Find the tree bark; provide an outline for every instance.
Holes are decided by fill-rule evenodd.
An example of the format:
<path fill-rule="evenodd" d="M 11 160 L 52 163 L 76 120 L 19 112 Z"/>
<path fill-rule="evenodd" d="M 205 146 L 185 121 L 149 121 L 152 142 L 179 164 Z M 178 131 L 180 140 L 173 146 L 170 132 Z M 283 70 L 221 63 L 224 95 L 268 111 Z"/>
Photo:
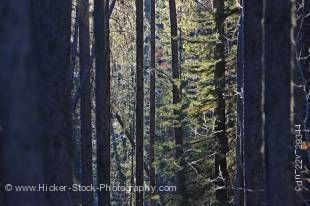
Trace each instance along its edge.
<path fill-rule="evenodd" d="M 228 173 L 227 168 L 226 155 L 228 151 L 228 142 L 226 132 L 225 101 L 224 97 L 225 87 L 225 68 L 226 64 L 225 59 L 225 38 L 224 23 L 225 19 L 224 6 L 224 0 L 219 0 L 216 9 L 215 16 L 216 30 L 219 35 L 219 38 L 216 44 L 215 53 L 215 60 L 217 60 L 215 67 L 214 76 L 215 82 L 218 82 L 215 87 L 216 107 L 214 112 L 215 120 L 215 137 L 218 142 L 218 148 L 217 152 L 215 156 L 215 178 L 217 178 L 216 185 L 221 188 L 216 189 L 216 200 L 219 202 L 224 204 L 228 202 L 227 186 L 228 180 Z"/>
<path fill-rule="evenodd" d="M 74 161 L 73 176 L 74 182 L 80 182 L 81 180 L 81 149 L 80 122 L 80 113 L 76 109 L 74 101 L 74 97 L 72 95 L 72 118 L 73 132 L 74 154 Z M 79 80 L 75 80 L 73 77 L 75 70 L 76 72 L 77 66 L 77 60 L 79 59 L 78 55 L 79 45 L 78 46 L 79 38 L 79 24 L 78 17 L 74 19 L 74 22 L 72 18 L 72 26 L 71 37 L 72 35 L 71 49 L 70 66 L 72 71 L 73 71 L 72 75 L 73 85 L 72 89 L 74 92 L 76 88 L 75 85 L 78 85 Z M 81 194 L 79 193 L 73 193 L 72 197 L 74 206 L 81 203 Z M 78 6 L 75 5 L 76 2 L 72 2 L 72 12 L 77 14 L 78 10 Z"/>
<path fill-rule="evenodd" d="M 153 163 L 154 165 L 154 149 L 155 139 L 156 117 L 156 105 L 155 100 L 156 96 L 155 95 L 156 80 L 155 74 L 156 76 L 155 70 L 156 66 L 155 59 L 155 48 L 156 44 L 155 31 L 156 27 L 155 26 L 155 12 L 156 14 L 155 8 L 156 10 L 155 0 L 151 0 L 151 53 L 151 61 L 150 82 L 150 149 L 149 147 L 150 153 L 149 161 L 150 181 L 150 186 L 155 187 L 156 183 L 155 170 Z M 155 206 L 155 202 L 156 203 L 154 199 L 152 199 L 152 195 L 156 195 L 154 194 L 151 195 L 151 200 L 150 202 L 151 206 Z"/>
<path fill-rule="evenodd" d="M 244 205 L 264 205 L 264 190 L 265 186 L 264 163 L 264 153 L 262 150 L 264 144 L 263 133 L 263 121 L 262 110 L 263 101 L 262 97 L 263 91 L 262 83 L 263 79 L 263 64 L 262 60 L 263 46 L 263 28 L 261 23 L 263 16 L 263 0 L 248 0 L 244 2 L 244 43 L 245 47 L 244 56 L 244 126 L 244 185 Z"/>
<path fill-rule="evenodd" d="M 143 172 L 144 162 L 144 157 L 143 159 L 144 154 L 143 149 L 144 145 L 143 140 L 144 142 L 144 63 L 144 50 L 143 46 L 144 38 L 144 32 L 143 23 L 144 25 L 143 17 L 144 19 L 143 10 L 143 0 L 135 0 L 136 10 L 136 112 L 136 155 L 136 186 L 144 186 L 144 176 Z M 143 192 L 136 192 L 136 206 L 143 206 L 143 202 L 144 196 Z"/>
<path fill-rule="evenodd" d="M 47 205 L 47 199 L 43 192 L 39 193 L 3 192 L 5 184 L 20 185 L 38 185 L 45 183 L 45 151 L 47 147 L 47 140 L 44 121 L 44 105 L 42 95 L 45 91 L 41 87 L 41 69 L 39 66 L 40 61 L 37 54 L 37 45 L 44 43 L 36 41 L 34 34 L 42 32 L 46 27 L 37 28 L 32 26 L 33 21 L 32 16 L 38 15 L 37 10 L 29 6 L 32 1 L 2 0 L 0 7 L 1 18 L 0 21 L 0 41 L 2 42 L 0 46 L 0 63 L 1 67 L 0 78 L 0 137 L 1 141 L 0 148 L 0 179 L 1 185 L 0 206 L 18 206 Z"/>
<path fill-rule="evenodd" d="M 80 77 L 81 97 L 80 108 L 81 130 L 81 149 L 82 165 L 81 184 L 84 186 L 89 186 L 93 184 L 92 157 L 92 137 L 91 114 L 91 96 L 90 73 L 90 46 L 89 23 L 89 0 L 78 0 L 78 10 L 79 32 L 79 49 L 80 71 Z M 89 191 L 81 193 L 82 197 L 82 206 L 89 206 L 93 205 L 93 193 Z"/>
<path fill-rule="evenodd" d="M 239 18 L 238 42 L 237 43 L 237 63 L 236 67 L 237 79 L 237 116 L 236 147 L 236 170 L 235 205 L 240 206 L 244 205 L 244 147 L 244 123 L 243 119 L 244 115 L 244 24 L 244 12 L 242 8 L 241 14 Z M 243 6 L 243 0 L 239 3 Z"/>
<path fill-rule="evenodd" d="M 176 149 L 176 159 L 180 161 L 181 169 L 177 173 L 177 184 L 178 194 L 182 196 L 182 199 L 180 205 L 188 205 L 188 199 L 186 196 L 186 186 L 184 170 L 185 165 L 185 161 L 183 155 L 183 132 L 182 130 L 180 112 L 176 108 L 173 112 L 177 117 L 174 127 L 174 133 Z M 179 62 L 178 55 L 178 33 L 177 35 L 178 27 L 177 20 L 176 5 L 175 0 L 169 0 L 170 19 L 171 35 L 171 40 L 172 66 L 171 64 L 172 70 L 172 78 L 176 81 L 180 80 Z M 179 88 L 176 82 L 174 82 L 172 91 L 173 99 L 173 104 L 176 105 L 181 103 L 180 92 Z"/>
<path fill-rule="evenodd" d="M 111 182 L 110 177 L 110 132 L 111 119 L 110 96 L 110 57 L 109 34 L 109 19 L 108 15 L 109 7 L 109 0 L 94 0 L 94 20 L 96 63 L 96 92 L 96 120 L 97 142 L 97 166 L 98 184 L 105 184 L 110 186 Z M 106 206 L 110 205 L 110 191 L 103 190 L 98 192 L 99 204 L 101 206 Z"/>
<path fill-rule="evenodd" d="M 291 109 L 291 100 L 293 97 L 291 85 L 291 81 L 294 65 L 292 36 L 295 23 L 293 18 L 295 14 L 293 9 L 294 1 L 286 0 L 277 0 L 271 1 L 265 0 L 265 12 L 264 21 L 265 39 L 264 65 L 265 75 L 265 106 L 264 104 L 265 121 L 264 134 L 266 145 L 266 204 L 272 206 L 281 205 L 285 206 L 294 205 L 293 199 L 294 193 L 294 188 L 292 184 L 294 179 L 294 175 L 292 162 L 295 162 L 292 158 L 294 154 L 293 147 L 294 138 L 290 132 L 292 122 L 290 117 Z"/>
<path fill-rule="evenodd" d="M 37 42 L 36 52 L 39 63 L 40 70 L 42 74 L 41 83 L 46 92 L 42 96 L 45 103 L 45 121 L 46 135 L 48 138 L 48 146 L 46 150 L 45 167 L 46 184 L 51 185 L 61 185 L 71 187 L 73 180 L 73 149 L 71 101 L 72 79 L 72 70 L 70 66 L 70 52 L 71 20 L 71 13 L 72 5 L 70 0 L 51 0 L 47 1 L 32 1 L 31 7 L 35 10 L 32 23 L 37 32 L 34 33 L 34 37 Z M 53 206 L 72 205 L 71 191 L 61 192 L 55 192 L 47 191 L 46 195 L 48 199 L 48 205 Z"/>

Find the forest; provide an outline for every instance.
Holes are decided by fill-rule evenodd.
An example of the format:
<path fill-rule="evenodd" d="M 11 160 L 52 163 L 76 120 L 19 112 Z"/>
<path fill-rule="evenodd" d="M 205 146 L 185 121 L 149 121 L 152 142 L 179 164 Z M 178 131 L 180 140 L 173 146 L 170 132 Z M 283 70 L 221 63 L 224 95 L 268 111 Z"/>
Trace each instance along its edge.
<path fill-rule="evenodd" d="M 310 114 L 310 0 L 0 0 L 0 206 L 306 206 L 310 204 Z"/>

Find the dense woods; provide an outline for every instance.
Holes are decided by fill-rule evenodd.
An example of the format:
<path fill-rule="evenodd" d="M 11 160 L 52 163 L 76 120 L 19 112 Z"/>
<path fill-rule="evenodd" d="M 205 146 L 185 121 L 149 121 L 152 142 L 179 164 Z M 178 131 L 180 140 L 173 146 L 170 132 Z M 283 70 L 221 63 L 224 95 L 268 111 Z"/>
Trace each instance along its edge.
<path fill-rule="evenodd" d="M 305 206 L 310 204 L 310 165 L 309 155 L 310 103 L 309 98 L 310 0 L 126 0 L 0 0 L 0 202 L 0 206 L 104 206 L 116 205 L 141 206 L 264 206 Z"/>

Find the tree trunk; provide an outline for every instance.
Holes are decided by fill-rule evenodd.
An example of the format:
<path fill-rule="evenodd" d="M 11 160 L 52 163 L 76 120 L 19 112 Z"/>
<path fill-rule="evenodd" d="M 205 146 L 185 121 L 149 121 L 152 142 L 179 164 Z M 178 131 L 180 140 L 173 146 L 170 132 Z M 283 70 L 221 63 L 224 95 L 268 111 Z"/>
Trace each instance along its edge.
<path fill-rule="evenodd" d="M 116 180 L 119 184 L 121 186 L 126 186 L 126 175 L 124 174 L 123 169 L 121 163 L 122 160 L 118 150 L 118 144 L 116 138 L 117 134 L 114 133 L 112 128 L 112 147 L 115 159 L 116 174 Z M 119 194 L 118 195 L 113 202 L 118 205 L 123 205 L 121 204 L 126 202 L 125 196 L 126 198 L 126 193 L 122 191 L 118 191 Z"/>
<path fill-rule="evenodd" d="M 264 153 L 262 150 L 264 142 L 263 135 L 263 118 L 262 114 L 263 110 L 262 107 L 263 101 L 262 97 L 263 89 L 262 85 L 263 77 L 262 52 L 263 54 L 263 28 L 261 23 L 263 16 L 263 0 L 248 0 L 244 2 L 244 44 L 245 46 L 244 57 L 244 133 L 244 185 L 245 205 L 264 205 L 264 190 L 265 186 L 264 163 Z"/>
<path fill-rule="evenodd" d="M 13 0 L 1 0 L 0 12 L 2 16 L 0 20 L 0 41 L 2 42 L 0 46 L 0 63 L 1 67 L 0 78 L 0 137 L 1 141 L 0 148 L 1 185 L 0 206 L 20 206 L 47 205 L 47 201 L 44 193 L 34 193 L 8 192 L 4 193 L 4 184 L 21 185 L 37 185 L 45 183 L 45 152 L 47 144 L 47 138 L 45 134 L 45 130 L 44 105 L 42 95 L 46 92 L 41 86 L 41 69 L 39 66 L 40 60 L 36 52 L 39 52 L 37 45 L 44 43 L 35 38 L 34 34 L 42 32 L 46 27 L 35 28 L 30 26 L 33 20 L 31 17 L 38 14 L 38 10 L 30 7 L 30 0 L 19 1 Z"/>
<path fill-rule="evenodd" d="M 155 138 L 156 118 L 156 114 L 155 107 L 156 109 L 155 97 L 156 99 L 155 93 L 156 81 L 155 77 L 156 73 L 155 74 L 156 69 L 155 58 L 155 48 L 156 44 L 155 31 L 156 27 L 155 26 L 155 15 L 156 11 L 155 0 L 151 0 L 151 61 L 150 82 L 150 154 L 149 161 L 150 175 L 149 173 L 150 179 L 150 186 L 155 187 L 156 183 L 155 170 L 153 163 L 154 165 L 154 148 Z M 151 206 L 155 206 L 155 200 L 152 199 L 152 196 L 156 194 L 151 194 Z"/>
<path fill-rule="evenodd" d="M 73 175 L 74 183 L 79 182 L 81 182 L 81 169 L 82 165 L 81 160 L 81 146 L 80 123 L 80 111 L 79 113 L 80 108 L 76 110 L 76 105 L 74 101 L 75 97 L 72 97 L 72 117 L 73 131 L 74 155 L 74 160 L 73 165 L 74 163 Z M 74 79 L 74 74 L 77 70 L 77 62 L 79 58 L 78 55 L 79 51 L 79 44 L 78 46 L 79 38 L 79 24 L 78 17 L 73 20 L 72 18 L 72 32 L 71 37 L 72 35 L 71 49 L 70 66 L 73 72 L 72 75 L 73 85 L 72 90 L 76 92 L 79 80 L 78 79 Z M 75 192 L 72 196 L 73 202 L 73 206 L 80 204 L 81 200 L 81 194 L 77 192 Z M 76 2 L 72 2 L 72 12 L 77 14 L 78 10 L 78 8 L 75 4 L 77 3 Z"/>
<path fill-rule="evenodd" d="M 131 150 L 131 175 L 130 182 L 130 186 L 134 186 L 134 153 L 135 151 L 133 147 Z M 134 191 L 132 191 L 134 190 L 130 191 L 130 195 L 129 206 L 133 206 Z"/>
<path fill-rule="evenodd" d="M 72 125 L 72 106 L 71 101 L 72 79 L 72 71 L 70 65 L 70 47 L 71 25 L 71 13 L 72 5 L 70 0 L 51 0 L 47 1 L 32 1 L 32 8 L 36 11 L 33 15 L 33 25 L 38 32 L 34 34 L 37 45 L 36 51 L 40 69 L 44 78 L 41 79 L 43 87 L 46 91 L 44 95 L 46 120 L 44 121 L 46 125 L 46 134 L 48 138 L 48 146 L 46 150 L 45 168 L 46 180 L 46 184 L 51 185 L 61 185 L 71 187 L 73 180 L 73 148 Z M 72 205 L 71 191 L 61 192 L 54 192 L 48 191 L 46 195 L 48 199 L 48 205 L 53 206 Z"/>
<path fill-rule="evenodd" d="M 144 166 L 143 139 L 144 141 L 144 64 L 143 66 L 144 60 L 144 51 L 143 44 L 144 40 L 143 15 L 143 0 L 135 0 L 136 8 L 136 126 L 136 182 L 136 186 L 143 186 L 144 184 L 143 170 Z M 143 202 L 144 196 L 143 192 L 136 192 L 136 206 L 143 206 Z"/>
<path fill-rule="evenodd" d="M 89 4 L 88 0 L 78 0 L 78 10 L 79 32 L 79 49 L 80 71 L 80 87 L 81 97 L 80 108 L 81 130 L 81 149 L 82 165 L 81 184 L 84 186 L 89 186 L 93 184 L 92 157 L 92 143 L 91 110 L 91 96 L 90 73 L 90 46 L 89 23 Z M 89 191 L 81 193 L 82 197 L 82 206 L 89 206 L 93 205 L 93 193 Z"/>
<path fill-rule="evenodd" d="M 94 21 L 95 41 L 96 63 L 96 120 L 97 142 L 97 152 L 98 184 L 104 184 L 110 186 L 111 182 L 110 177 L 110 131 L 111 119 L 110 96 L 110 63 L 109 28 L 109 19 L 108 15 L 109 7 L 109 0 L 95 0 L 94 11 Z M 110 205 L 110 191 L 105 190 L 98 192 L 99 206 L 106 206 Z"/>
<path fill-rule="evenodd" d="M 225 87 L 225 65 L 226 67 L 225 58 L 225 47 L 224 40 L 225 42 L 224 23 L 224 0 L 219 0 L 217 6 L 215 16 L 216 30 L 219 35 L 219 38 L 216 44 L 215 53 L 215 60 L 217 60 L 214 73 L 214 78 L 217 83 L 215 87 L 216 107 L 214 112 L 215 118 L 215 136 L 218 142 L 218 150 L 215 156 L 215 178 L 217 178 L 216 185 L 221 188 L 216 189 L 216 200 L 221 203 L 227 203 L 228 201 L 227 187 L 228 175 L 226 157 L 228 150 L 228 142 L 226 132 L 225 101 L 224 97 Z"/>
<path fill-rule="evenodd" d="M 291 105 L 291 98 L 293 99 L 291 84 L 291 75 L 293 71 L 294 65 L 292 37 L 295 22 L 292 20 L 295 14 L 292 8 L 294 2 L 287 0 L 275 0 L 273 1 L 266 1 L 264 22 L 265 38 L 264 66 L 265 72 L 265 104 L 264 108 L 265 116 L 265 120 L 264 135 L 266 143 L 266 204 L 272 206 L 282 205 L 287 206 L 293 205 L 294 187 L 293 188 L 294 175 L 292 162 L 295 162 L 292 158 L 294 154 L 293 145 L 294 140 L 290 131 L 292 121 L 290 121 Z"/>
<path fill-rule="evenodd" d="M 244 123 L 243 119 L 244 113 L 244 24 L 244 12 L 242 8 L 241 14 L 239 18 L 239 29 L 238 33 L 237 52 L 237 63 L 236 67 L 237 79 L 237 116 L 236 147 L 236 170 L 235 205 L 240 206 L 244 205 L 244 166 L 244 127 Z M 240 5 L 244 5 L 242 0 Z"/>
<path fill-rule="evenodd" d="M 180 160 L 180 164 L 181 168 L 177 173 L 177 184 L 178 194 L 182 196 L 181 205 L 188 205 L 188 199 L 186 196 L 186 187 L 184 169 L 185 165 L 185 161 L 183 155 L 183 133 L 181 123 L 180 110 L 174 110 L 173 113 L 177 116 L 177 120 L 175 122 L 174 127 L 174 131 L 176 150 L 176 160 Z M 171 43 L 172 63 L 171 68 L 172 66 L 172 78 L 176 81 L 180 80 L 179 62 L 178 57 L 178 36 L 177 32 L 178 30 L 177 17 L 175 0 L 169 0 L 170 19 L 171 33 Z M 178 87 L 176 82 L 173 85 L 172 93 L 173 97 L 173 104 L 175 105 L 180 104 L 181 100 L 180 95 L 180 91 Z"/>

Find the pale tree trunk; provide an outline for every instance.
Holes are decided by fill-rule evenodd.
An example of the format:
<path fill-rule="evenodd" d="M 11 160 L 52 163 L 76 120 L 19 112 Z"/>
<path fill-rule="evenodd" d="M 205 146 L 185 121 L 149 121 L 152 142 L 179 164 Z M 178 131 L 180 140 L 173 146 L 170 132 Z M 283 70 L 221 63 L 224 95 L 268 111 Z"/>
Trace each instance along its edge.
<path fill-rule="evenodd" d="M 244 205 L 244 189 L 243 191 L 244 183 L 244 146 L 243 148 L 244 142 L 244 123 L 243 119 L 244 113 L 244 99 L 243 95 L 244 87 L 244 24 L 244 13 L 242 9 L 238 24 L 239 24 L 238 36 L 237 49 L 237 63 L 236 67 L 237 79 L 237 111 L 236 146 L 236 172 L 235 195 L 235 199 L 234 201 L 236 206 L 240 206 Z M 244 5 L 242 0 L 240 5 Z"/>
<path fill-rule="evenodd" d="M 72 116 L 73 131 L 74 153 L 74 163 L 73 176 L 74 182 L 80 182 L 81 180 L 81 146 L 80 125 L 80 116 L 79 109 L 76 109 L 76 105 L 74 102 L 74 97 L 72 97 L 72 112 L 73 118 Z M 79 48 L 78 41 L 79 43 L 79 21 L 77 20 L 78 16 L 74 21 L 72 20 L 73 25 L 72 26 L 72 32 L 71 37 L 72 35 L 71 50 L 71 60 L 70 65 L 73 71 L 72 76 L 72 78 L 77 69 L 78 52 Z M 80 203 L 81 199 L 81 194 L 79 193 L 73 193 L 72 197 L 73 199 L 73 206 L 75 206 Z M 78 88 L 75 87 L 78 86 L 78 81 L 80 81 L 73 78 L 73 86 L 72 90 L 74 91 Z M 74 4 L 77 2 L 72 2 L 72 6 L 73 10 L 72 13 L 77 12 L 77 6 Z"/>
<path fill-rule="evenodd" d="M 121 166 L 122 157 L 119 152 L 117 146 L 118 146 L 116 138 L 117 134 L 114 133 L 112 129 L 112 146 L 114 157 L 115 162 L 116 172 L 117 181 L 120 186 L 126 186 L 126 177 L 123 171 L 122 164 Z M 119 191 L 119 194 L 116 199 L 114 204 L 121 205 L 122 205 L 122 203 L 126 202 L 126 194 L 125 192 Z M 124 136 L 123 138 L 125 138 Z"/>

